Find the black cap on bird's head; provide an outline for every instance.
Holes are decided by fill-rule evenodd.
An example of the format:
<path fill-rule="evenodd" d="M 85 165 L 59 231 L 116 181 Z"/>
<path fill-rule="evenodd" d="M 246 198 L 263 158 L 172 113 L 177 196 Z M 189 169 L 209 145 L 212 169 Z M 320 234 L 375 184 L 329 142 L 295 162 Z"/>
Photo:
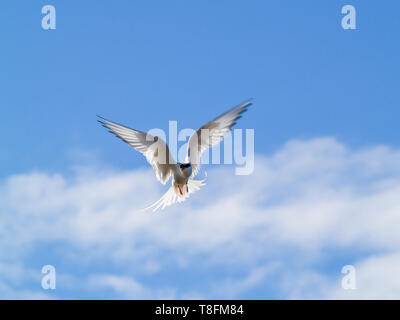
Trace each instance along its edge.
<path fill-rule="evenodd" d="M 180 168 L 183 170 L 190 167 L 192 165 L 190 163 L 182 164 L 183 163 L 179 164 Z"/>

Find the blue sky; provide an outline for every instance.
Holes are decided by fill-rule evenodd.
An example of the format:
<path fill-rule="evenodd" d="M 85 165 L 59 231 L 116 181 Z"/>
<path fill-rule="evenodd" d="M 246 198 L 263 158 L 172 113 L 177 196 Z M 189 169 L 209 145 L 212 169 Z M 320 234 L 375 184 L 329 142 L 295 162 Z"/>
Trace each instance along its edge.
<path fill-rule="evenodd" d="M 197 127 L 218 113 L 250 97 L 256 98 L 255 108 L 241 121 L 241 126 L 254 128 L 257 132 L 256 147 L 259 152 L 270 152 L 290 138 L 332 135 L 354 146 L 385 143 L 398 145 L 397 125 L 399 93 L 397 87 L 399 46 L 396 31 L 400 27 L 395 11 L 400 7 L 396 1 L 383 1 L 378 4 L 362 1 L 354 1 L 357 11 L 357 31 L 343 30 L 340 23 L 344 1 L 207 1 L 197 4 L 180 1 L 135 3 L 131 1 L 105 2 L 55 1 L 51 3 L 57 9 L 57 30 L 45 32 L 41 27 L 41 8 L 47 1 L 3 1 L 1 5 L 2 69 L 0 102 L 5 111 L 1 139 L 3 164 L 0 176 L 36 168 L 63 170 L 68 164 L 67 150 L 77 148 L 99 152 L 104 161 L 125 168 L 145 164 L 143 160 L 109 137 L 105 137 L 95 121 L 96 113 L 144 130 L 156 127 L 167 129 L 168 120 L 179 120 L 182 127 Z M 194 117 L 191 110 L 202 110 Z"/>
<path fill-rule="evenodd" d="M 342 234 L 337 242 L 325 239 L 322 232 L 314 238 L 288 227 L 285 221 L 276 222 L 272 212 L 296 212 L 299 217 L 322 207 L 329 212 L 340 200 L 352 218 L 353 206 L 370 207 L 372 199 L 390 197 L 390 190 L 396 190 L 399 168 L 396 162 L 400 140 L 398 129 L 400 91 L 398 85 L 400 47 L 398 39 L 400 4 L 396 1 L 193 1 L 11 1 L 0 2 L 2 50 L 0 64 L 0 102 L 4 120 L 1 127 L 0 206 L 3 213 L 2 228 L 15 228 L 15 233 L 3 234 L 4 250 L 15 252 L 1 255 L 0 269 L 15 270 L 0 282 L 1 297 L 101 298 L 184 297 L 284 298 L 305 297 L 313 291 L 316 297 L 342 297 L 334 285 L 344 264 L 358 263 L 366 279 L 370 264 L 396 260 L 397 249 L 390 246 L 382 225 L 382 240 L 372 244 L 359 243 L 360 239 L 378 236 L 372 230 L 360 228 L 360 234 Z M 247 221 L 241 210 L 231 220 L 228 209 L 204 208 L 201 194 L 190 203 L 167 211 L 157 218 L 128 218 L 125 212 L 131 212 L 140 199 L 155 199 L 163 190 L 154 179 L 144 157 L 106 132 L 96 121 L 96 114 L 144 131 L 154 128 L 168 129 L 168 120 L 178 120 L 178 129 L 198 127 L 220 113 L 252 96 L 255 103 L 240 121 L 237 128 L 255 128 L 255 150 L 260 164 L 253 174 L 269 179 L 273 168 L 282 176 L 275 177 L 276 187 L 262 181 L 256 182 L 263 191 L 255 201 L 250 193 L 238 206 L 256 218 L 248 229 L 243 229 L 233 221 Z M 236 177 L 229 168 L 217 166 L 203 197 L 220 203 L 225 193 L 236 195 L 226 183 L 251 185 L 251 177 Z M 267 231 L 277 224 L 290 235 L 273 244 L 274 249 L 259 250 L 272 235 L 261 233 L 254 239 L 249 235 L 260 221 Z M 55 293 L 40 289 L 41 266 L 45 264 L 55 264 L 59 281 Z M 104 180 L 110 179 L 109 188 L 120 190 L 123 195 L 110 195 L 109 202 L 98 205 L 89 201 L 91 185 L 101 198 L 108 190 L 96 189 Z M 41 7 L 47 4 L 55 5 L 58 28 L 46 31 L 41 28 Z M 347 3 L 357 9 L 357 30 L 343 30 L 341 9 Z M 193 243 L 183 230 L 175 230 L 180 239 L 165 241 L 173 235 L 167 228 L 194 228 L 195 221 L 204 227 Z M 207 241 L 208 220 L 213 231 L 226 224 L 233 228 L 218 239 Z M 244 257 L 249 246 L 249 263 L 239 263 L 224 256 L 225 250 Z M 316 215 L 307 220 L 315 229 L 332 221 Z M 150 229 L 156 222 L 165 238 L 152 239 Z M 221 213 L 221 219 L 203 220 L 201 211 Z M 382 200 L 390 213 L 399 205 L 394 201 Z M 105 209 L 103 226 L 93 212 Z M 291 163 L 303 153 L 314 159 Z M 318 190 L 324 190 L 334 198 L 319 197 Z M 303 174 L 287 177 L 294 167 Z M 312 210 L 300 209 L 307 199 Z M 378 188 L 390 184 L 388 195 Z M 360 216 L 354 230 L 367 218 Z M 136 190 L 131 199 L 128 188 Z M 400 292 L 387 289 L 396 297 Z M 140 189 L 135 181 L 140 181 L 144 187 Z M 138 191 L 147 194 L 138 198 Z M 190 221 L 191 209 L 195 217 Z"/>

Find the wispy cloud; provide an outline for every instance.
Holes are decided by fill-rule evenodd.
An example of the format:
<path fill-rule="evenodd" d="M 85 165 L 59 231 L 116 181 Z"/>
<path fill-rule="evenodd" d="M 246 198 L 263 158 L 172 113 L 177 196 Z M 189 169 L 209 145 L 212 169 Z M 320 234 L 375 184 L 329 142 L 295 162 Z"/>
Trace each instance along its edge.
<path fill-rule="evenodd" d="M 249 176 L 235 176 L 232 167 L 208 170 L 208 185 L 186 202 L 156 213 L 138 211 L 164 193 L 151 170 L 136 170 L 128 172 L 106 169 L 100 166 L 81 168 L 73 174 L 37 172 L 14 175 L 0 182 L 0 262 L 12 265 L 24 265 L 24 269 L 33 270 L 40 264 L 53 264 L 61 275 L 77 277 L 83 284 L 85 297 L 91 298 L 95 292 L 112 290 L 116 297 L 146 298 L 175 297 L 244 298 L 248 296 L 260 298 L 323 298 L 346 297 L 350 294 L 340 288 L 340 270 L 344 264 L 354 264 L 358 272 L 358 289 L 351 293 L 351 297 L 400 296 L 397 284 L 389 281 L 395 276 L 396 265 L 400 247 L 400 234 L 397 229 L 400 222 L 400 151 L 386 146 L 378 146 L 354 150 L 329 137 L 304 141 L 290 141 L 271 156 L 256 156 L 254 174 Z M 8 292 L 18 290 L 32 290 L 31 283 L 26 287 L 17 283 L 17 279 L 10 276 L 8 287 L 0 292 L 3 298 L 8 298 Z M 385 268 L 385 272 L 370 277 L 374 267 Z M 65 294 L 58 283 L 57 290 L 58 298 Z M 68 297 L 74 297 L 74 288 L 69 288 Z"/>

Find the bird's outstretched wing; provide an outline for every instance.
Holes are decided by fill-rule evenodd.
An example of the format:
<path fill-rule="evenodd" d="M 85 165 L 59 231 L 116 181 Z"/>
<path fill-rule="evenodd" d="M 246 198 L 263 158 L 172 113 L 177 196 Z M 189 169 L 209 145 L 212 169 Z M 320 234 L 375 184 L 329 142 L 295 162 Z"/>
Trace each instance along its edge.
<path fill-rule="evenodd" d="M 108 129 L 119 138 L 133 147 L 144 155 L 149 163 L 151 164 L 159 181 L 164 185 L 169 179 L 172 172 L 172 166 L 176 165 L 176 162 L 172 156 L 166 143 L 161 138 L 112 122 L 102 117 L 98 116 L 102 120 L 98 120 L 102 125 Z"/>
<path fill-rule="evenodd" d="M 236 122 L 252 103 L 252 99 L 250 99 L 231 109 L 204 125 L 192 134 L 189 140 L 185 162 L 190 162 L 192 165 L 192 176 L 194 177 L 198 172 L 200 168 L 200 158 L 202 153 L 208 148 L 214 146 L 223 140 L 223 139 L 231 130 L 232 126 L 236 124 Z"/>

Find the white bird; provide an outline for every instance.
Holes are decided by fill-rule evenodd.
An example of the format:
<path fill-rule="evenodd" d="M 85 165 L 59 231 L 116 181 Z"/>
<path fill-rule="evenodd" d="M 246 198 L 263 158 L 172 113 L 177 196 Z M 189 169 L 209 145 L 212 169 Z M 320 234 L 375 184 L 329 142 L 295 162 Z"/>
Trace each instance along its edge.
<path fill-rule="evenodd" d="M 172 176 L 172 184 L 169 190 L 157 201 L 145 209 L 153 208 L 155 212 L 158 208 L 164 208 L 177 202 L 182 202 L 192 193 L 200 189 L 204 184 L 204 180 L 197 180 L 193 179 L 200 169 L 200 161 L 201 155 L 207 148 L 217 145 L 230 132 L 232 127 L 251 104 L 252 98 L 237 106 L 232 108 L 201 127 L 193 133 L 189 140 L 186 154 L 185 163 L 176 162 L 170 152 L 167 143 L 160 138 L 116 123 L 99 116 L 99 122 L 117 136 L 143 154 L 152 166 L 159 181 L 164 185 Z"/>

